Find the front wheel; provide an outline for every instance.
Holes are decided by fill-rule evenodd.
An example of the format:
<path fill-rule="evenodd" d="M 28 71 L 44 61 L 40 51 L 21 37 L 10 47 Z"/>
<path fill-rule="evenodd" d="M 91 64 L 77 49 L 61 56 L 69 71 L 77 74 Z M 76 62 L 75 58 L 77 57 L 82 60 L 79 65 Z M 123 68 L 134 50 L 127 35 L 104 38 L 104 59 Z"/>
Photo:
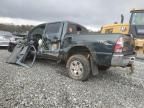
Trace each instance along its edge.
<path fill-rule="evenodd" d="M 78 54 L 71 56 L 68 60 L 66 65 L 66 69 L 67 67 L 69 77 L 70 77 L 76 80 L 80 80 L 83 81 L 88 79 L 90 72 L 90 65 L 89 60 L 83 55 Z"/>

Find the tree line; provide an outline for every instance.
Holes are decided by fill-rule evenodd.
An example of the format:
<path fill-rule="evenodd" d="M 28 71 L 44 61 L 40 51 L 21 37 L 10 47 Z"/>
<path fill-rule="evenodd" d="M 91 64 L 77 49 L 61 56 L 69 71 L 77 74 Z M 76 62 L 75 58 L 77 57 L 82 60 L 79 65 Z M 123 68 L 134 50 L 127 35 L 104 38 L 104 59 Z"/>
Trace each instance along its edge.
<path fill-rule="evenodd" d="M 13 33 L 14 32 L 23 33 L 31 30 L 34 26 L 32 25 L 20 25 L 6 24 L 0 24 L 0 30 L 5 31 L 12 32 Z"/>

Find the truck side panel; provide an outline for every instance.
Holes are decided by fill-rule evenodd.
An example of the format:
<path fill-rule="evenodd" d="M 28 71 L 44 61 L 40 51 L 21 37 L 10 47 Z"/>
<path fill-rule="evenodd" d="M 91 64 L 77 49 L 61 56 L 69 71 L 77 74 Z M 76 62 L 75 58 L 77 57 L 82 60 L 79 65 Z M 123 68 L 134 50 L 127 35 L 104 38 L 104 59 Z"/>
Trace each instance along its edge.
<path fill-rule="evenodd" d="M 63 43 L 64 43 L 63 46 L 63 51 L 66 55 L 70 49 L 75 46 L 86 46 L 90 51 L 93 56 L 93 58 L 99 66 L 100 65 L 111 65 L 111 61 L 113 53 L 113 48 L 117 39 L 122 35 L 117 34 L 113 35 L 107 34 L 109 35 L 74 35 L 70 34 L 72 35 L 67 35 L 64 37 L 68 37 L 72 39 L 65 39 Z"/>

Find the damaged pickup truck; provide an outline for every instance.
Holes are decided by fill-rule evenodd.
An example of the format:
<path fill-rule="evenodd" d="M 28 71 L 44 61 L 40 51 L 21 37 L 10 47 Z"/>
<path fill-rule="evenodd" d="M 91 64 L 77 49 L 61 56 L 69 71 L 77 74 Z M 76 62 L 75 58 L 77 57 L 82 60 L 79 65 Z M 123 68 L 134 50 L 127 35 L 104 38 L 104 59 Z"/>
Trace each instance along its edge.
<path fill-rule="evenodd" d="M 128 36 L 120 34 L 90 34 L 88 30 L 84 27 L 78 24 L 72 22 L 65 21 L 61 22 L 58 22 L 42 24 L 37 26 L 31 30 L 26 38 L 23 42 L 19 42 L 15 47 L 12 52 L 11 56 L 8 58 L 7 62 L 10 63 L 14 63 L 27 67 L 31 67 L 25 64 L 24 63 L 25 59 L 30 56 L 34 56 L 33 57 L 32 65 L 37 57 L 41 57 L 55 60 L 58 62 L 65 61 L 67 70 L 68 70 L 68 75 L 72 78 L 78 80 L 87 80 L 90 74 L 94 75 L 98 75 L 99 70 L 106 70 L 112 66 L 117 67 L 115 66 L 122 67 L 131 67 L 129 68 L 133 70 L 133 64 L 135 60 L 135 53 L 133 45 L 134 45 L 133 40 L 134 39 L 129 36 Z"/>

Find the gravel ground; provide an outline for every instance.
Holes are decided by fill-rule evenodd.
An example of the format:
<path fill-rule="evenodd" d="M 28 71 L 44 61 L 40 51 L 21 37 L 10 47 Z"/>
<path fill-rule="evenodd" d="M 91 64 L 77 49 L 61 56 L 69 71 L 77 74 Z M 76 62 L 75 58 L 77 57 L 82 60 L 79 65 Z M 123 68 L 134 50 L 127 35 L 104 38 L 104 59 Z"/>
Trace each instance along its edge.
<path fill-rule="evenodd" d="M 137 59 L 141 59 L 144 60 L 144 55 L 142 54 L 137 54 Z"/>
<path fill-rule="evenodd" d="M 135 73 L 131 75 L 128 75 L 129 70 L 120 68 L 110 68 L 106 73 L 102 72 L 95 77 L 90 77 L 88 81 L 83 82 L 70 79 L 67 75 L 65 68 L 63 64 L 58 65 L 54 62 L 49 60 L 37 60 L 35 64 L 32 68 L 28 69 L 15 65 L 5 63 L 6 59 L 9 55 L 8 51 L 4 50 L 0 50 L 0 108 L 96 108 L 143 108 L 144 104 L 144 72 L 143 74 L 144 68 L 144 62 L 140 61 L 135 61 Z"/>

